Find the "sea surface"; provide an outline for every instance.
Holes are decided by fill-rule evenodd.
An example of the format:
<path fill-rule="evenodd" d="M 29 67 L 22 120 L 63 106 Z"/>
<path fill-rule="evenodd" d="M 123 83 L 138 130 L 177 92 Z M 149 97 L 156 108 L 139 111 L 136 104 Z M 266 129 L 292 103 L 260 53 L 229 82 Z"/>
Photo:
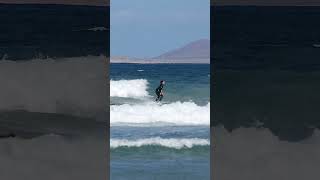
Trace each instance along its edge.
<path fill-rule="evenodd" d="M 111 180 L 129 179 L 150 180 L 150 179 L 187 180 L 201 179 L 205 180 L 210 178 L 210 132 L 209 128 L 210 118 L 210 65 L 206 64 L 111 64 L 110 69 L 110 89 L 111 103 L 110 112 L 111 134 L 110 144 L 111 150 Z M 159 84 L 160 80 L 165 80 L 164 97 L 161 103 L 155 103 L 155 90 Z"/>
<path fill-rule="evenodd" d="M 320 8 L 316 7 L 232 7 L 213 7 L 215 23 L 212 27 L 213 34 L 212 63 L 216 71 L 212 78 L 215 92 L 216 118 L 212 118 L 212 126 L 223 124 L 229 130 L 242 126 L 250 127 L 255 125 L 259 121 L 260 126 L 268 128 L 282 140 L 299 141 L 312 135 L 313 130 L 319 128 L 319 115 L 316 109 L 320 96 L 318 96 L 320 72 L 320 50 L 318 46 L 320 39 L 320 26 L 316 21 L 320 16 Z"/>
<path fill-rule="evenodd" d="M 22 5 L 0 4 L 0 9 L 1 13 L 0 18 L 1 23 L 0 36 L 0 59 L 15 60 L 28 60 L 36 58 L 42 59 L 51 58 L 62 58 L 71 57 L 108 55 L 109 49 L 109 7 L 103 7 L 80 6 L 64 5 Z"/>
<path fill-rule="evenodd" d="M 213 175 L 215 179 L 238 179 L 242 180 L 249 179 L 314 179 L 319 173 L 316 167 L 320 165 L 320 158 L 319 154 L 320 140 L 319 132 L 320 126 L 320 115 L 319 111 L 320 99 L 319 93 L 320 89 L 320 50 L 319 46 L 320 38 L 320 25 L 317 21 L 320 17 L 320 7 L 283 7 L 230 6 L 220 7 L 211 7 L 212 17 L 211 32 L 212 36 L 211 63 L 214 70 L 212 77 L 212 101 L 213 105 L 212 110 L 213 114 L 211 120 L 213 144 Z"/>
<path fill-rule="evenodd" d="M 50 5 L 8 5 L 0 4 L 0 19 L 1 23 L 0 34 L 0 153 L 0 173 L 2 179 L 75 179 L 79 180 L 96 179 L 106 179 L 106 169 L 107 153 L 105 148 L 107 133 L 108 117 L 106 113 L 107 105 L 106 79 L 105 75 L 106 67 L 106 62 L 109 51 L 109 7 L 103 7 Z"/>

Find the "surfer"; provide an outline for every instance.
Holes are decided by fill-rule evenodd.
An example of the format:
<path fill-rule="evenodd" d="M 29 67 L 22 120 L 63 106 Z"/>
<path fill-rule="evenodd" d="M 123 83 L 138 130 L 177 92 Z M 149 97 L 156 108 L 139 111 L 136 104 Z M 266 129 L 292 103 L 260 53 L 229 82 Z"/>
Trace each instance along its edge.
<path fill-rule="evenodd" d="M 163 97 L 164 93 L 163 95 L 163 89 L 165 82 L 166 81 L 162 80 L 161 79 L 160 84 L 156 90 L 155 91 L 157 96 L 156 101 L 161 101 Z"/>

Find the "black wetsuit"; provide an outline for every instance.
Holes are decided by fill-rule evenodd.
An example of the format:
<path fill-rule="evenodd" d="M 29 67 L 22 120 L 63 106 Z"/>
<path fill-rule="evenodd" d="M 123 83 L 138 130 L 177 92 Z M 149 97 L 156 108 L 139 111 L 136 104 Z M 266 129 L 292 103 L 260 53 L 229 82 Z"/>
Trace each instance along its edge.
<path fill-rule="evenodd" d="M 163 97 L 163 95 L 161 93 L 163 88 L 163 84 L 158 85 L 160 86 L 155 90 L 157 96 L 156 101 L 161 101 Z"/>

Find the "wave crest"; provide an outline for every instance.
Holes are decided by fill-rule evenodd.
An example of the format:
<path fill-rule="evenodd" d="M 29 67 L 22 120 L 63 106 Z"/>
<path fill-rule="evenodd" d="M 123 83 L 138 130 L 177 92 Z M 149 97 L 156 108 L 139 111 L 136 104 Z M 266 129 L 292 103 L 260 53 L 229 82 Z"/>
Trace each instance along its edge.
<path fill-rule="evenodd" d="M 128 125 L 157 124 L 162 123 L 177 125 L 210 125 L 210 102 L 205 106 L 200 106 L 192 102 L 175 102 L 173 103 L 160 105 L 156 103 L 149 103 L 132 105 L 126 104 L 115 106 L 111 106 L 110 111 L 110 121 L 111 125 L 119 125 L 123 124 Z"/>
<path fill-rule="evenodd" d="M 149 96 L 148 91 L 147 93 L 148 85 L 148 81 L 144 79 L 135 79 L 133 80 L 117 80 L 119 81 L 111 80 L 110 83 L 110 96 L 113 97 L 122 97 L 126 98 L 131 97 L 137 98 L 138 97 L 145 97 Z"/>
<path fill-rule="evenodd" d="M 214 177 L 217 179 L 237 179 L 241 180 L 250 179 L 261 179 L 265 180 L 274 179 L 282 179 L 281 176 L 291 180 L 310 179 L 314 179 L 319 173 L 318 168 L 320 164 L 320 156 L 319 152 L 320 148 L 320 131 L 316 130 L 312 136 L 299 142 L 292 142 L 281 140 L 268 129 L 264 128 L 244 128 L 242 127 L 230 132 L 223 127 L 220 126 L 212 128 L 211 138 L 214 140 L 213 149 L 214 156 L 213 161 L 214 166 L 213 171 Z M 251 176 L 248 178 L 248 173 Z"/>
<path fill-rule="evenodd" d="M 106 87 L 105 68 L 107 59 L 103 56 L 90 56 L 86 57 L 63 58 L 55 59 L 36 59 L 18 62 L 14 61 L 0 61 L 0 82 L 1 86 L 0 93 L 0 110 L 24 110 L 34 112 L 59 113 L 85 116 L 90 115 L 94 115 L 99 112 L 104 112 L 107 105 L 106 100 L 107 98 Z"/>
<path fill-rule="evenodd" d="M 179 149 L 186 148 L 191 148 L 195 146 L 209 146 L 211 142 L 207 139 L 193 138 L 174 138 L 166 139 L 158 137 L 153 137 L 155 138 L 149 138 L 133 140 L 123 139 L 111 139 L 110 142 L 110 147 L 114 149 L 116 148 L 123 147 L 132 147 L 153 146 L 161 146 L 169 148 Z"/>

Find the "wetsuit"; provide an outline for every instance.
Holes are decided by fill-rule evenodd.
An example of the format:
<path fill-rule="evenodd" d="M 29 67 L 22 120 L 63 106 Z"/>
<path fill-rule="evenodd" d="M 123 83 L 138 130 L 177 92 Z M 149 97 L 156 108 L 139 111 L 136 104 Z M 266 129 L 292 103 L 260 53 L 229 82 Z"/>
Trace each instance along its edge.
<path fill-rule="evenodd" d="M 160 84 L 159 86 L 155 91 L 157 96 L 156 101 L 161 101 L 163 97 L 162 93 L 163 85 L 164 84 Z"/>

